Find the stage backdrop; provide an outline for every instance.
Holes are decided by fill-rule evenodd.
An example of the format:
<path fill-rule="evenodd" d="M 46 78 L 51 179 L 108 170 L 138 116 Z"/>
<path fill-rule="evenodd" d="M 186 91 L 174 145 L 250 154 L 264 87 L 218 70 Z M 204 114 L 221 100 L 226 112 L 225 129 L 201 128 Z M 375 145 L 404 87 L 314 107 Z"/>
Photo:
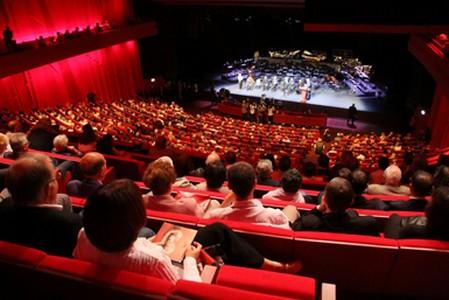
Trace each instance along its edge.
<path fill-rule="evenodd" d="M 130 41 L 77 56 L 0 79 L 0 106 L 15 110 L 27 110 L 31 108 L 42 108 L 59 104 L 72 103 L 85 100 L 87 93 L 94 92 L 99 97 L 107 101 L 133 96 L 142 79 L 137 42 Z M 0 26 L 9 25 L 14 33 L 14 37 L 18 42 L 33 39 L 40 35 L 46 36 L 54 34 L 58 31 L 73 30 L 77 25 L 81 28 L 106 19 L 111 23 L 118 24 L 123 23 L 129 15 L 130 7 L 127 0 L 77 0 L 71 1 L 49 0 L 27 0 L 13 1 L 8 0 L 0 2 Z"/>

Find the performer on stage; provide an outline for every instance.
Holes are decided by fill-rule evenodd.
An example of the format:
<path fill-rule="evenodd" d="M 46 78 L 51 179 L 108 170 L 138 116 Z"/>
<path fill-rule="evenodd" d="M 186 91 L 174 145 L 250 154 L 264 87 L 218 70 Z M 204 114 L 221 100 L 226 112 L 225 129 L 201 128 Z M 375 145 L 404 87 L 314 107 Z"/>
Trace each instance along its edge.
<path fill-rule="evenodd" d="M 239 89 L 242 89 L 243 85 L 243 77 L 241 73 L 239 73 L 237 77 L 238 81 Z"/>

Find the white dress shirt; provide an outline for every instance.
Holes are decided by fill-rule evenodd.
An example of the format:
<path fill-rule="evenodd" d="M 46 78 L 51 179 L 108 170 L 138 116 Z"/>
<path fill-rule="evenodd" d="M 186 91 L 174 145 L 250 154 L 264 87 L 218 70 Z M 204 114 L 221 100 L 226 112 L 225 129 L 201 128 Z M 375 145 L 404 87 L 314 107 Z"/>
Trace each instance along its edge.
<path fill-rule="evenodd" d="M 289 201 L 297 203 L 305 203 L 305 200 L 302 193 L 299 190 L 295 193 L 287 193 L 282 189 L 284 188 L 280 187 L 265 194 L 262 198 L 264 199 L 268 199 L 285 201 Z"/>
<path fill-rule="evenodd" d="M 87 237 L 83 227 L 78 236 L 78 241 L 73 254 L 75 258 L 106 266 L 125 270 L 168 280 L 173 283 L 180 279 L 202 282 L 197 267 L 196 260 L 192 257 L 186 257 L 183 262 L 183 269 L 179 268 L 173 265 L 170 258 L 165 253 L 162 247 L 144 238 L 138 238 L 129 249 L 117 252 L 104 252 L 93 246 Z"/>
<path fill-rule="evenodd" d="M 265 208 L 260 201 L 256 199 L 251 200 L 235 201 L 232 206 L 223 208 L 218 208 L 206 213 L 205 218 L 214 218 L 253 223 L 288 229 L 290 229 L 289 225 L 289 221 L 286 215 L 281 210 L 272 208 Z"/>

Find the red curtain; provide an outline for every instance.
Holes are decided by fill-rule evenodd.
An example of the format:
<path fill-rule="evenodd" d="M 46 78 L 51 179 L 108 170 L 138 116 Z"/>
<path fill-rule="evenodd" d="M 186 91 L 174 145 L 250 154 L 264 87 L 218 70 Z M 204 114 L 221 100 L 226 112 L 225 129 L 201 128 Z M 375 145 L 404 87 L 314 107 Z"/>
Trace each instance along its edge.
<path fill-rule="evenodd" d="M 31 108 L 43 108 L 59 104 L 72 103 L 86 100 L 86 93 L 93 92 L 102 99 L 109 101 L 133 96 L 137 87 L 141 82 L 140 62 L 137 44 L 134 40 L 70 58 L 0 79 L 0 107 L 4 107 L 14 110 L 27 110 Z M 8 0 L 0 2 L 0 20 L 5 20 L 3 24 L 8 24 L 14 32 L 14 37 L 18 41 L 37 36 L 73 28 L 77 26 L 83 27 L 106 19 L 110 22 L 119 23 L 124 21 L 129 14 L 129 6 L 127 0 L 77 0 L 71 1 L 49 0 L 27 0 L 13 1 Z"/>
<path fill-rule="evenodd" d="M 0 2 L 0 25 L 2 29 L 7 25 L 11 28 L 14 34 L 14 38 L 18 42 L 34 40 L 41 35 L 45 37 L 51 35 L 55 35 L 57 31 L 63 32 L 67 29 L 72 30 L 79 26 L 81 30 L 88 25 L 95 25 L 96 22 L 101 22 L 106 19 L 112 24 L 122 24 L 130 14 L 131 7 L 128 0 L 21 0 L 4 0 Z"/>

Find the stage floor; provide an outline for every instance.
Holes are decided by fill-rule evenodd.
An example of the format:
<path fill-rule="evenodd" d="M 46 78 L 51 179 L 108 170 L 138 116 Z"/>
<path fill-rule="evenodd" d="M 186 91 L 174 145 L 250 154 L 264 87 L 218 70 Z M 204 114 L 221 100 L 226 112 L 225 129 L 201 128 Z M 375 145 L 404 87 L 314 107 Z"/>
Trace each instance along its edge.
<path fill-rule="evenodd" d="M 330 107 L 340 109 L 347 109 L 354 103 L 358 111 L 371 112 L 379 112 L 383 111 L 384 99 L 373 98 L 365 99 L 351 94 L 345 91 L 339 92 L 329 89 L 321 89 L 311 94 L 311 99 L 306 102 L 306 104 L 315 106 Z M 280 90 L 275 91 L 269 90 L 264 92 L 261 88 L 257 89 L 248 90 L 245 88 L 239 89 L 238 83 L 220 83 L 215 86 L 216 90 L 220 90 L 222 88 L 229 90 L 232 95 L 234 95 L 260 98 L 262 94 L 265 94 L 267 98 L 295 103 L 300 103 L 300 95 L 295 93 L 287 94 L 286 95 Z"/>

